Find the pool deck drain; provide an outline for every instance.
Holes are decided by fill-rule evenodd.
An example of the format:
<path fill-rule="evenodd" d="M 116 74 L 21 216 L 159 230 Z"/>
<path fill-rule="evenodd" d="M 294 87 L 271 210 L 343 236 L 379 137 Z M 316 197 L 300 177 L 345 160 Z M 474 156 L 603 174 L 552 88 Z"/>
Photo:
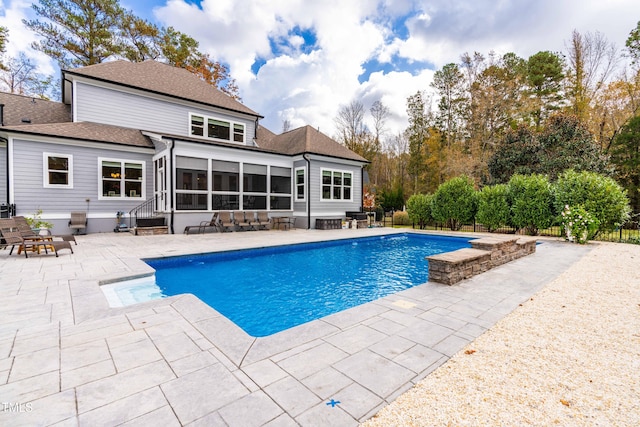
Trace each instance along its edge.
<path fill-rule="evenodd" d="M 536 253 L 451 286 L 429 283 L 263 338 L 254 338 L 190 294 L 122 308 L 110 308 L 97 283 L 121 277 L 134 277 L 149 273 L 149 267 L 139 259 L 146 258 L 395 233 L 390 229 L 354 229 L 348 230 L 270 231 L 198 235 L 133 236 L 123 233 L 79 236 L 74 255 L 18 257 L 0 250 L 0 397 L 10 410 L 0 411 L 0 425 L 66 424 L 91 425 L 112 425 L 130 422 L 136 425 L 163 425 L 350 426 L 366 420 L 439 366 L 583 256 L 590 249 L 551 240 L 539 245 Z"/>

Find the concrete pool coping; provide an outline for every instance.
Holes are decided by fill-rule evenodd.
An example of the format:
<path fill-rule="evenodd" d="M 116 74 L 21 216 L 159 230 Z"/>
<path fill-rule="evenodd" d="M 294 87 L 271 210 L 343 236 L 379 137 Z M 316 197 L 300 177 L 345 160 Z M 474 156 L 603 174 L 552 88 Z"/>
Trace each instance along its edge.
<path fill-rule="evenodd" d="M 140 259 L 394 233 L 407 230 L 359 229 L 315 231 L 296 230 L 199 235 L 139 236 L 112 234 L 80 236 L 75 255 L 19 257 L 1 253 L 3 279 L 0 288 L 5 301 L 0 328 L 0 393 L 7 402 L 30 405 L 31 410 L 18 413 L 0 412 L 2 425 L 18 425 L 38 421 L 112 425 L 130 421 L 138 425 L 160 422 L 164 425 L 357 425 L 419 381 L 583 256 L 590 249 L 549 239 L 535 253 L 451 287 L 429 283 L 263 338 L 253 338 L 192 295 L 183 295 L 123 308 L 110 308 L 98 285 L 127 277 L 138 277 L 153 271 Z M 483 235 L 454 233 L 458 236 L 478 237 Z"/>

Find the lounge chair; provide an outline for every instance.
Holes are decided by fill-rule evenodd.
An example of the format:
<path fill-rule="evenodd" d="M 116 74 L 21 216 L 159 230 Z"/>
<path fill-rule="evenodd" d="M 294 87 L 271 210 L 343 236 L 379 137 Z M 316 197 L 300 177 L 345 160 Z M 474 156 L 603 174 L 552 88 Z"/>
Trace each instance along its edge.
<path fill-rule="evenodd" d="M 258 211 L 257 216 L 257 222 L 256 220 L 257 228 L 255 229 L 261 230 L 259 229 L 265 230 L 269 229 L 271 226 L 271 220 L 268 215 L 268 211 Z"/>
<path fill-rule="evenodd" d="M 68 225 L 73 231 L 74 229 L 74 234 L 78 234 L 81 232 L 86 233 L 86 228 L 88 223 L 87 216 L 86 212 L 71 212 L 71 217 Z"/>
<path fill-rule="evenodd" d="M 14 222 L 17 229 L 20 233 L 22 237 L 26 239 L 37 240 L 42 240 L 42 237 L 33 230 L 28 223 L 25 217 L 21 216 L 14 216 L 12 219 Z M 51 236 L 60 238 L 65 241 L 73 241 L 77 246 L 77 242 L 73 235 L 60 235 L 56 236 Z"/>
<path fill-rule="evenodd" d="M 196 230 L 196 233 L 201 234 L 206 233 L 207 229 L 211 229 L 218 230 L 219 227 L 218 220 L 219 217 L 217 212 L 213 214 L 213 215 L 210 221 L 201 221 L 199 225 L 195 226 L 186 226 L 184 230 L 184 234 L 191 234 L 191 230 Z"/>
<path fill-rule="evenodd" d="M 31 251 L 40 253 L 40 249 L 44 249 L 47 254 L 49 249 L 52 249 L 57 258 L 59 250 L 64 249 L 69 249 L 73 254 L 73 249 L 69 241 L 63 240 L 47 240 L 23 238 L 19 231 L 7 231 L 2 231 L 2 236 L 6 242 L 7 246 L 11 245 L 10 256 L 17 245 L 18 247 L 18 254 L 22 251 L 24 251 L 25 257 L 28 258 L 28 252 Z"/>
<path fill-rule="evenodd" d="M 252 227 L 251 223 L 247 220 L 245 211 L 234 211 L 233 215 L 236 225 L 242 230 L 250 230 Z"/>
<path fill-rule="evenodd" d="M 220 211 L 219 214 L 219 218 L 218 223 L 221 231 L 234 231 L 236 228 L 236 223 L 231 217 L 231 212 L 227 211 Z"/>

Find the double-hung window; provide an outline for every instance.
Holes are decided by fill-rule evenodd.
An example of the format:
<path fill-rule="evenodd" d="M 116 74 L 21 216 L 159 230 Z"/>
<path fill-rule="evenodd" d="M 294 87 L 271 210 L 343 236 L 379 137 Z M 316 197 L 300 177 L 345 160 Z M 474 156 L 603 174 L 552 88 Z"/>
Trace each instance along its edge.
<path fill-rule="evenodd" d="M 321 173 L 322 175 L 322 184 L 321 192 L 323 200 L 351 200 L 352 194 L 352 173 L 348 172 L 323 169 Z"/>
<path fill-rule="evenodd" d="M 99 159 L 100 179 L 101 188 L 100 193 L 100 198 L 144 198 L 144 178 L 145 162 L 110 159 Z"/>
<path fill-rule="evenodd" d="M 43 162 L 44 180 L 43 185 L 47 188 L 73 188 L 73 156 L 68 154 L 61 154 L 43 153 Z"/>

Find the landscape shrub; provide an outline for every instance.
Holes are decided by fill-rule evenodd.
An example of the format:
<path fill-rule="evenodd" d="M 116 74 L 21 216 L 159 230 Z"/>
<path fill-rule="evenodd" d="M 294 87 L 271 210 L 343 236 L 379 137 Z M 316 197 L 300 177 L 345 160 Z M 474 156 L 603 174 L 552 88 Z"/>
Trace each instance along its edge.
<path fill-rule="evenodd" d="M 407 212 L 411 221 L 418 224 L 420 229 L 424 229 L 426 224 L 433 221 L 431 210 L 431 202 L 434 195 L 428 194 L 413 194 L 407 201 Z"/>
<path fill-rule="evenodd" d="M 485 186 L 482 190 L 477 193 L 478 204 L 476 216 L 476 222 L 483 225 L 491 232 L 508 224 L 510 217 L 510 211 L 507 196 L 508 189 L 506 184 L 498 184 L 491 186 Z"/>
<path fill-rule="evenodd" d="M 537 235 L 540 229 L 548 228 L 553 222 L 554 217 L 553 202 L 553 196 L 551 184 L 546 176 L 538 174 L 525 175 L 515 174 L 511 178 L 508 184 L 508 197 L 511 213 L 511 221 L 514 226 L 519 229 L 524 229 L 528 235 Z"/>
<path fill-rule="evenodd" d="M 626 192 L 616 181 L 609 177 L 593 172 L 568 170 L 560 175 L 554 186 L 554 201 L 557 213 L 561 211 L 567 205 L 571 207 L 581 207 L 598 220 L 599 224 L 599 232 L 612 232 L 621 226 L 629 217 L 630 207 Z"/>
<path fill-rule="evenodd" d="M 561 222 L 563 227 L 566 240 L 581 244 L 585 244 L 594 237 L 598 230 L 599 222 L 595 217 L 581 207 L 571 207 L 567 204 L 561 214 Z"/>
<path fill-rule="evenodd" d="M 475 216 L 477 203 L 473 180 L 469 177 L 463 175 L 449 180 L 439 186 L 432 198 L 431 210 L 434 219 L 441 222 L 446 223 L 451 230 L 459 230 L 463 224 L 472 222 Z"/>
<path fill-rule="evenodd" d="M 394 225 L 409 225 L 411 224 L 408 213 L 404 211 L 395 211 L 393 214 L 393 221 Z"/>

